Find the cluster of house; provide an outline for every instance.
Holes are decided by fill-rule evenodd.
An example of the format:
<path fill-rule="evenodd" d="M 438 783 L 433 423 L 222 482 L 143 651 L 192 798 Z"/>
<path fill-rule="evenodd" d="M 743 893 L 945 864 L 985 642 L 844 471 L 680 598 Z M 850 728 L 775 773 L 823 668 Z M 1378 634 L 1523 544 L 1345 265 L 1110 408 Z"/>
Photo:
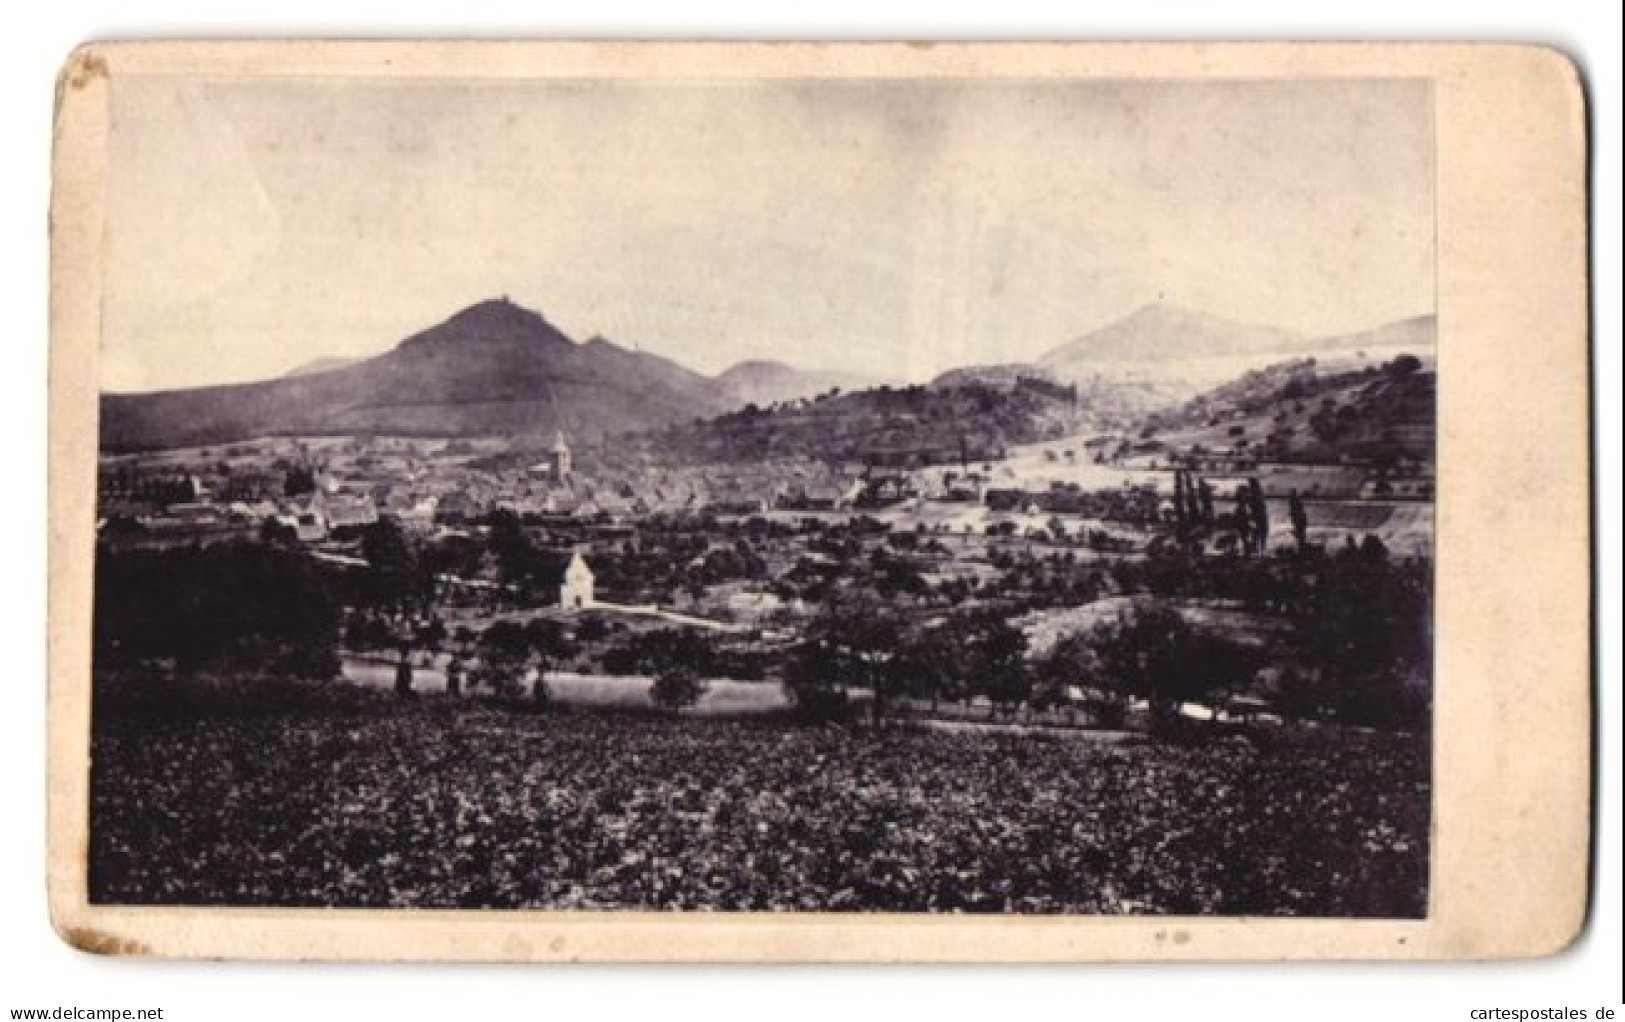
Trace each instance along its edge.
<path fill-rule="evenodd" d="M 379 521 L 379 510 L 370 495 L 346 491 L 327 476 L 313 472 L 310 490 L 290 495 L 282 478 L 269 473 L 236 474 L 212 486 L 196 474 L 141 475 L 126 469 L 101 473 L 98 488 L 98 529 L 103 535 L 124 545 L 161 547 L 184 543 L 211 542 L 259 536 L 269 526 L 281 527 L 304 542 L 321 542 L 340 529 L 364 527 Z"/>
<path fill-rule="evenodd" d="M 527 521 L 575 522 L 610 530 L 655 514 L 753 515 L 776 510 L 806 512 L 886 509 L 918 498 L 981 504 L 988 497 L 988 477 L 959 467 L 897 472 L 868 465 L 831 466 L 813 459 L 693 466 L 636 465 L 582 473 L 562 432 L 540 459 L 519 469 L 501 470 L 470 465 L 465 451 L 443 451 L 405 443 L 392 446 L 339 441 L 233 449 L 229 461 L 163 462 L 158 471 L 125 461 L 105 469 L 100 476 L 99 511 L 104 535 L 126 545 L 156 546 L 250 538 L 273 526 L 305 543 L 320 544 L 390 516 L 423 535 L 467 531 L 500 507 Z"/>
<path fill-rule="evenodd" d="M 1008 513 L 1076 514 L 1116 520 L 1158 520 L 1157 498 L 1150 487 L 1143 493 L 1089 493 L 1059 482 L 1039 491 L 994 484 L 991 472 L 957 464 L 901 471 L 867 464 L 831 465 L 810 458 L 701 466 L 638 464 L 627 466 L 594 465 L 591 474 L 582 472 L 564 435 L 560 432 L 538 460 L 511 470 L 469 464 L 478 451 L 436 441 L 377 443 L 332 441 L 314 450 L 293 440 L 235 452 L 237 463 L 186 467 L 171 461 L 155 472 L 124 462 L 103 470 L 99 482 L 99 512 L 104 536 L 128 545 L 161 546 L 254 537 L 271 525 L 314 545 L 391 516 L 420 534 L 451 534 L 476 526 L 495 508 L 508 509 L 527 521 L 571 522 L 613 532 L 652 514 L 742 516 L 774 511 L 882 510 L 918 500 L 964 502 Z M 1205 471 L 1260 476 L 1271 498 L 1293 491 L 1318 500 L 1432 500 L 1435 485 L 1427 466 L 1402 464 L 1379 473 L 1354 465 L 1224 464 L 1203 464 Z M 1158 441 L 1085 440 L 1083 457 L 1124 463 L 1146 456 L 1170 465 L 1179 458 Z M 289 485 L 297 474 L 304 485 Z"/>
<path fill-rule="evenodd" d="M 688 466 L 646 464 L 632 469 L 601 467 L 590 476 L 572 473 L 569 451 L 561 435 L 548 458 L 528 468 L 518 480 L 499 475 L 440 498 L 433 519 L 440 525 L 462 526 L 481 518 L 490 508 L 505 508 L 527 520 L 568 520 L 620 524 L 651 515 L 705 514 L 720 517 L 754 515 L 776 510 L 809 512 L 883 508 L 922 496 L 961 500 L 980 500 L 980 477 L 960 478 L 950 471 L 931 481 L 915 478 L 923 473 L 885 471 L 866 465 L 831 466 L 811 458 Z"/>
<path fill-rule="evenodd" d="M 654 514 L 745 515 L 783 508 L 836 510 L 861 498 L 863 484 L 843 484 L 811 461 L 793 466 L 753 465 L 582 473 L 562 432 L 539 461 L 512 471 L 469 465 L 466 451 L 439 450 L 405 441 L 392 447 L 351 441 L 288 445 L 284 440 L 232 450 L 236 464 L 199 456 L 190 462 L 160 461 L 157 469 L 125 460 L 101 472 L 98 503 L 103 534 L 124 544 L 157 546 L 253 537 L 272 523 L 305 543 L 319 543 L 389 515 L 414 531 L 429 535 L 461 532 L 481 522 L 494 509 L 506 509 L 529 521 L 567 521 L 611 528 Z"/>
<path fill-rule="evenodd" d="M 329 485 L 324 478 L 309 495 L 290 499 L 274 513 L 266 516 L 280 525 L 293 530 L 296 538 L 306 542 L 320 542 L 341 529 L 363 527 L 376 523 L 380 516 L 371 495 L 347 493 Z"/>

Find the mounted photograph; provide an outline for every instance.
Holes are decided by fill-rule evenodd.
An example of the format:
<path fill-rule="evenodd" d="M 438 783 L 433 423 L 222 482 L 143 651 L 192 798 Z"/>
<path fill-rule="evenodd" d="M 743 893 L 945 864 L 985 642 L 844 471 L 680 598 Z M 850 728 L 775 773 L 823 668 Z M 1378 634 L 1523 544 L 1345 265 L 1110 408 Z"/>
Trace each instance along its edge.
<path fill-rule="evenodd" d="M 1176 955 L 1200 923 L 1305 923 L 1261 950 L 1204 937 L 1200 956 L 1290 956 L 1288 936 L 1365 920 L 1396 957 L 1438 925 L 1451 743 L 1441 696 L 1491 703 L 1494 684 L 1444 670 L 1440 507 L 1456 477 L 1441 458 L 1441 393 L 1474 394 L 1480 366 L 1453 378 L 1441 326 L 1441 84 L 1413 66 L 1340 70 L 1335 47 L 1323 73 L 1269 71 L 1304 48 L 1235 48 L 1232 69 L 1196 73 L 1193 47 L 1146 47 L 1146 73 L 1064 69 L 1115 47 L 875 46 L 114 44 L 69 60 L 59 115 L 80 105 L 85 165 L 58 165 L 58 202 L 81 193 L 94 213 L 53 233 L 83 257 L 54 294 L 53 435 L 53 643 L 53 770 L 53 880 L 82 920 L 57 926 L 77 946 L 134 953 L 344 957 L 321 940 L 162 937 L 258 916 L 302 926 L 406 927 L 366 957 L 842 959 L 814 930 L 881 933 L 867 958 L 977 958 L 978 925 L 1033 924 L 1034 958 Z M 452 944 L 455 934 L 519 921 L 626 943 Z M 1127 922 L 1119 952 L 1043 947 L 1043 925 L 1095 926 Z M 730 951 L 681 944 L 716 920 Z M 921 934 L 957 919 L 967 928 L 935 948 Z"/>

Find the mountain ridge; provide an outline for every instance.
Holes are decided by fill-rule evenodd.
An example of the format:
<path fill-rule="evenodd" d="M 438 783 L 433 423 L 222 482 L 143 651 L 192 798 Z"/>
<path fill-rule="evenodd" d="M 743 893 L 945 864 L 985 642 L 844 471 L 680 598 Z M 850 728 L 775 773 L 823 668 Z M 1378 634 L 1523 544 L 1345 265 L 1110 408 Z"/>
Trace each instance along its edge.
<path fill-rule="evenodd" d="M 135 394 L 102 394 L 101 441 L 106 450 L 127 450 L 226 442 L 265 435 L 370 433 L 447 436 L 548 434 L 599 435 L 645 430 L 744 408 L 877 388 L 887 381 L 851 373 L 802 369 L 774 359 L 746 359 L 709 378 L 669 358 L 625 348 L 597 335 L 579 344 L 537 312 L 502 297 L 474 303 L 368 359 L 318 359 L 271 380 Z M 1432 348 L 1436 317 L 1422 315 L 1332 337 L 1312 337 L 1273 327 L 1242 324 L 1160 302 L 1055 347 L 1031 362 L 951 368 L 938 375 L 931 388 L 979 385 L 1008 389 L 1023 378 L 1075 386 L 1082 404 L 1107 418 L 1144 414 L 1198 392 L 1201 379 L 1226 379 L 1285 356 L 1365 349 Z"/>
<path fill-rule="evenodd" d="M 628 351 L 610 342 L 578 345 L 539 314 L 501 298 L 475 304 L 405 339 L 383 354 L 324 372 L 245 383 L 138 394 L 102 395 L 101 442 L 106 449 L 139 449 L 228 442 L 264 435 L 363 433 L 458 436 L 565 432 L 593 435 L 654 426 L 726 410 L 732 402 L 712 381 L 667 359 Z"/>
<path fill-rule="evenodd" d="M 1050 349 L 1036 360 L 1039 365 L 1060 369 L 1082 362 L 1146 361 L 1169 358 L 1184 359 L 1290 351 L 1309 340 L 1305 335 L 1276 327 L 1241 323 L 1166 302 L 1146 304 L 1125 316 Z"/>

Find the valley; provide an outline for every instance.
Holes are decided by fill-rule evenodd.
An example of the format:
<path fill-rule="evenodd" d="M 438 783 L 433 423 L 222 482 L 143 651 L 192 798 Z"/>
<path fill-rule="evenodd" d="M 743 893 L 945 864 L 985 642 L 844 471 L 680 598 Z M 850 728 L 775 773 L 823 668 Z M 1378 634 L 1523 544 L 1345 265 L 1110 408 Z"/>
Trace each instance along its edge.
<path fill-rule="evenodd" d="M 371 359 L 228 388 L 103 397 L 95 623 L 99 826 L 92 857 L 97 897 L 128 902 L 643 908 L 708 907 L 1067 912 L 1418 913 L 1424 905 L 1432 635 L 1435 370 L 1431 319 L 1361 335 L 1353 350 L 1154 308 L 1036 362 L 954 369 L 924 384 L 884 383 L 763 363 L 714 378 L 598 338 L 578 345 L 528 309 L 483 302 Z M 215 821 L 215 854 L 263 861 L 255 876 L 142 864 L 203 861 L 182 834 L 144 831 L 128 793 L 155 789 L 178 805 L 204 805 L 208 782 L 175 780 L 161 763 L 208 755 L 207 742 L 259 785 L 315 784 L 298 758 L 367 787 L 341 810 L 316 802 L 297 810 L 319 844 L 292 833 L 265 838 L 241 806 Z M 1323 854 L 1361 866 L 1331 884 L 1262 850 L 1227 878 L 1204 872 L 1199 859 L 1135 866 L 1139 843 L 1196 811 L 1178 779 L 1219 807 L 1200 832 L 1278 850 L 1309 840 L 1311 815 L 1279 812 L 1284 790 L 1309 784 L 1334 825 Z M 646 805 L 602 848 L 572 842 L 623 803 L 675 784 L 666 795 L 702 798 L 717 845 L 763 857 L 754 835 L 783 825 L 806 840 L 768 876 L 706 883 L 687 865 L 693 835 Z M 489 862 L 434 855 L 370 856 L 366 837 L 382 826 L 432 831 L 452 798 L 475 808 L 440 834 L 455 849 L 507 848 L 515 877 L 488 891 Z M 910 821 L 889 866 L 859 863 L 820 805 L 854 790 L 858 809 Z M 1048 851 L 1038 872 L 1011 869 L 984 829 L 1020 824 Z M 611 748 L 607 774 L 561 780 L 556 757 Z M 419 769 L 387 750 L 403 740 L 430 756 L 446 789 L 419 790 Z M 474 785 L 463 755 L 488 739 L 500 750 Z M 487 784 L 528 792 L 498 814 Z M 812 755 L 827 766 L 807 787 L 796 762 Z M 1358 853 L 1359 834 L 1382 830 L 1376 859 Z M 767 791 L 798 800 L 792 813 L 761 803 Z M 1094 787 L 1043 808 L 1086 773 Z M 1390 757 L 1379 769 L 1359 760 L 1369 746 Z M 535 847 L 514 836 L 529 827 L 551 836 Z M 1107 821 L 1080 835 L 1078 814 Z"/>

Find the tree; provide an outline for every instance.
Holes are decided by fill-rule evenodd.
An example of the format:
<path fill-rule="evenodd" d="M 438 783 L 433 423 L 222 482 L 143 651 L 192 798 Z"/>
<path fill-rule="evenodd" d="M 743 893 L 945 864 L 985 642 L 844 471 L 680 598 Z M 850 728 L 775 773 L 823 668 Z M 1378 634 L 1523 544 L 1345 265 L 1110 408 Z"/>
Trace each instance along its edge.
<path fill-rule="evenodd" d="M 263 520 L 259 532 L 260 542 L 266 545 L 293 548 L 299 545 L 295 528 L 273 517 L 268 517 Z M 103 531 L 103 535 L 113 535 L 120 531 L 119 525 L 126 521 L 137 532 L 145 530 L 133 519 L 114 519 Z"/>
<path fill-rule="evenodd" d="M 398 698 L 404 699 L 416 697 L 413 687 L 413 674 L 409 654 L 409 646 L 403 644 L 400 651 L 399 659 L 396 666 L 394 688 L 395 693 Z"/>
<path fill-rule="evenodd" d="M 394 631 L 386 617 L 370 612 L 352 614 L 344 630 L 344 642 L 349 649 L 358 651 L 384 649 L 398 645 Z"/>
<path fill-rule="evenodd" d="M 1388 558 L 1388 549 L 1378 535 L 1367 533 L 1362 540 L 1359 548 L 1360 558 L 1367 563 L 1375 564 L 1385 562 Z"/>
<path fill-rule="evenodd" d="M 1378 555 L 1376 548 L 1364 548 L 1350 538 L 1342 553 L 1318 566 L 1319 583 L 1307 593 L 1293 636 L 1301 665 L 1315 676 L 1319 689 L 1319 701 L 1343 721 L 1382 727 L 1417 728 L 1425 726 L 1430 701 L 1426 681 L 1431 663 L 1430 596 L 1431 568 L 1426 562 L 1395 564 Z"/>
<path fill-rule="evenodd" d="M 608 622 L 601 616 L 595 614 L 582 618 L 576 629 L 576 637 L 583 642 L 596 642 L 601 641 L 609 637 L 611 630 Z"/>
<path fill-rule="evenodd" d="M 1261 554 L 1266 552 L 1270 527 L 1267 503 L 1260 483 L 1257 477 L 1250 477 L 1247 483 L 1248 511 L 1252 522 L 1252 530 L 1257 551 Z"/>
<path fill-rule="evenodd" d="M 794 698 L 800 698 L 799 690 L 824 688 L 839 691 L 844 697 L 849 684 L 867 688 L 873 693 L 871 711 L 876 724 L 881 721 L 897 688 L 897 674 L 891 666 L 901 643 L 901 628 L 894 608 L 860 580 L 847 588 L 834 590 L 826 597 L 808 629 L 808 642 L 797 652 L 796 663 L 789 676 Z M 808 692 L 809 698 L 816 702 L 820 698 Z"/>
<path fill-rule="evenodd" d="M 1046 525 L 1048 531 L 1052 539 L 1058 543 L 1063 543 L 1067 537 L 1064 521 L 1057 515 L 1052 515 Z"/>
<path fill-rule="evenodd" d="M 1311 672 L 1289 666 L 1281 670 L 1274 701 L 1281 714 L 1300 722 L 1320 716 L 1324 697 L 1318 677 Z"/>
<path fill-rule="evenodd" d="M 967 694 L 964 667 L 957 630 L 946 626 L 919 628 L 906 637 L 891 667 L 896 690 L 914 697 L 929 699 L 932 711 L 937 708 L 941 700 L 963 700 Z"/>
<path fill-rule="evenodd" d="M 693 629 L 662 628 L 646 632 L 632 634 L 603 653 L 603 663 L 608 672 L 620 674 L 648 673 L 657 675 L 672 666 L 684 666 L 702 675 L 716 673 L 721 667 L 716 649 L 704 635 Z M 570 649 L 568 643 L 560 649 Z"/>
<path fill-rule="evenodd" d="M 848 694 L 842 679 L 837 652 L 831 644 L 821 639 L 812 639 L 796 645 L 788 656 L 785 667 L 785 689 L 797 716 L 806 722 L 817 722 L 846 719 L 850 709 Z"/>
<path fill-rule="evenodd" d="M 1072 632 L 1060 638 L 1038 665 L 1037 674 L 1040 684 L 1065 691 L 1068 687 L 1076 686 L 1084 691 L 1085 705 L 1095 722 L 1107 727 L 1119 727 L 1124 720 L 1126 709 L 1125 692 L 1115 683 L 1121 680 L 1105 672 L 1086 632 Z"/>
<path fill-rule="evenodd" d="M 523 627 L 526 640 L 532 652 L 538 656 L 545 658 L 566 657 L 575 655 L 578 650 L 575 644 L 570 641 L 563 626 L 557 621 L 539 617 L 530 619 Z"/>
<path fill-rule="evenodd" d="M 1291 492 L 1289 500 L 1289 513 L 1293 535 L 1297 550 L 1301 554 L 1306 553 L 1308 549 L 1308 521 L 1305 506 L 1298 491 L 1294 488 Z"/>
<path fill-rule="evenodd" d="M 1396 378 L 1403 378 L 1413 374 L 1422 368 L 1422 362 L 1416 357 L 1409 354 L 1400 354 L 1385 366 L 1387 373 Z"/>
<path fill-rule="evenodd" d="M 478 644 L 480 667 L 471 676 L 472 682 L 485 685 L 497 694 L 512 698 L 520 695 L 523 690 L 524 679 L 533 665 L 540 669 L 541 659 L 533 648 L 530 635 L 516 622 L 503 620 L 492 623 L 481 635 Z"/>
<path fill-rule="evenodd" d="M 284 485 L 284 495 L 290 497 L 294 497 L 312 493 L 316 490 L 316 479 L 314 471 L 308 467 L 301 466 L 290 469 L 285 476 Z"/>
<path fill-rule="evenodd" d="M 508 508 L 493 509 L 488 517 L 489 533 L 488 548 L 497 561 L 500 574 L 503 580 L 510 583 L 522 581 L 532 569 L 535 559 L 535 550 L 524 531 L 518 515 Z"/>
<path fill-rule="evenodd" d="M 1187 473 L 1187 483 L 1185 488 L 1186 510 L 1186 518 L 1193 523 L 1199 523 L 1203 521 L 1203 514 L 1200 495 L 1200 487 L 1202 483 L 1200 479 Z"/>
<path fill-rule="evenodd" d="M 1097 630 L 1090 640 L 1102 672 L 1116 689 L 1146 700 L 1151 709 L 1154 727 L 1162 731 L 1179 719 L 1182 703 L 1210 699 L 1216 692 L 1236 685 L 1250 676 L 1253 659 L 1241 646 L 1218 637 L 1199 634 L 1171 609 L 1156 605 L 1135 611 Z"/>
<path fill-rule="evenodd" d="M 1205 479 L 1199 481 L 1197 489 L 1200 520 L 1205 524 L 1211 525 L 1214 519 L 1214 491 L 1212 485 Z"/>
<path fill-rule="evenodd" d="M 1183 469 L 1175 471 L 1173 506 L 1175 517 L 1176 535 L 1182 546 L 1188 542 L 1189 536 L 1190 522 L 1187 509 L 1186 492 L 1187 486 L 1186 473 Z"/>
<path fill-rule="evenodd" d="M 466 669 L 465 665 L 459 654 L 453 652 L 445 667 L 446 689 L 449 696 L 456 697 L 461 696 Z"/>
<path fill-rule="evenodd" d="M 369 566 L 369 594 L 376 603 L 386 604 L 425 599 L 432 590 L 432 584 L 422 571 L 417 552 L 398 521 L 387 514 L 361 530 L 361 551 Z"/>
<path fill-rule="evenodd" d="M 1027 642 L 1025 634 L 996 612 L 986 612 L 975 616 L 966 623 L 964 643 L 967 666 L 972 688 L 987 696 L 991 704 L 991 714 L 1010 714 L 1031 695 L 1033 680 L 1025 661 Z"/>
<path fill-rule="evenodd" d="M 706 683 L 692 666 L 680 663 L 674 663 L 668 665 L 658 672 L 650 691 L 650 698 L 657 706 L 674 712 L 694 705 L 703 697 L 708 687 Z"/>
<path fill-rule="evenodd" d="M 1249 495 L 1246 486 L 1239 486 L 1236 491 L 1234 499 L 1234 506 L 1231 516 L 1231 523 L 1239 538 L 1244 556 L 1251 556 L 1255 549 L 1254 519 L 1252 514 Z"/>
<path fill-rule="evenodd" d="M 438 615 L 430 615 L 428 619 L 419 625 L 414 638 L 419 648 L 433 652 L 438 651 L 447 639 L 448 635 L 447 629 L 444 623 Z"/>

